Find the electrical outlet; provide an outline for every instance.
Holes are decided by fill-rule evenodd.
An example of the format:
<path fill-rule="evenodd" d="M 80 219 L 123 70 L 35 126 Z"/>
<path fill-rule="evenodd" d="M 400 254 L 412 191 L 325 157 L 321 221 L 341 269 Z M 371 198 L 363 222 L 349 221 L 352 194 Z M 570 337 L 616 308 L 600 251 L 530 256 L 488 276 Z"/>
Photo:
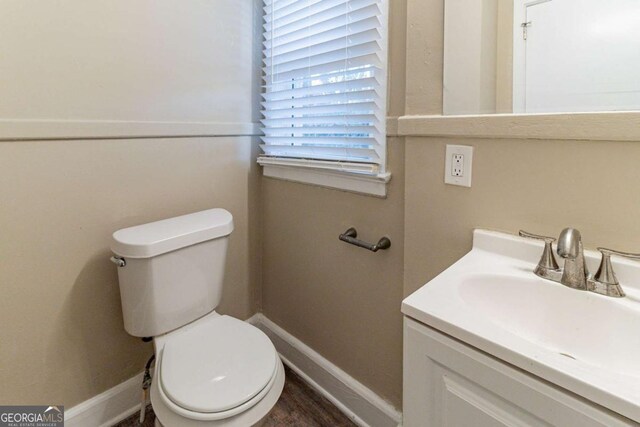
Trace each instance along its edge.
<path fill-rule="evenodd" d="M 464 155 L 460 154 L 453 154 L 452 159 L 452 175 L 456 177 L 463 177 L 464 175 Z"/>
<path fill-rule="evenodd" d="M 448 184 L 467 187 L 471 187 L 472 160 L 473 154 L 473 146 L 450 145 L 446 145 L 445 172 L 445 183 Z"/>

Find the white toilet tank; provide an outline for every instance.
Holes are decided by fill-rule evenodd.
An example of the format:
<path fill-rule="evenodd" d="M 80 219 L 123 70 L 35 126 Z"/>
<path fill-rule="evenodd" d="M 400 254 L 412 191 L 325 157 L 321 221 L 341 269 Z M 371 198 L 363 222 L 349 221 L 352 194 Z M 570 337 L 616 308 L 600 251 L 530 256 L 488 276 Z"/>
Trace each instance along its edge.
<path fill-rule="evenodd" d="M 113 234 L 111 248 L 115 255 L 114 262 L 119 263 L 118 273 L 125 329 L 131 335 L 142 337 L 157 336 L 178 328 L 216 309 L 221 297 L 228 237 L 233 230 L 233 219 L 231 214 L 223 209 L 212 209 L 204 211 L 119 230 Z"/>

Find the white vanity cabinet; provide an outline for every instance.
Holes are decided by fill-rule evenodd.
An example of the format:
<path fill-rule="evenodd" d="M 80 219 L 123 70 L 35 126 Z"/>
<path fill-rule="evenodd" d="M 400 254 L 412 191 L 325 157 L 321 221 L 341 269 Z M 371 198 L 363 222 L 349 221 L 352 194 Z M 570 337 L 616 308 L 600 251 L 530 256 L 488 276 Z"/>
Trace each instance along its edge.
<path fill-rule="evenodd" d="M 482 427 L 515 426 L 602 427 L 635 426 L 639 424 L 499 360 L 410 318 L 405 316 L 404 332 L 403 427 Z"/>

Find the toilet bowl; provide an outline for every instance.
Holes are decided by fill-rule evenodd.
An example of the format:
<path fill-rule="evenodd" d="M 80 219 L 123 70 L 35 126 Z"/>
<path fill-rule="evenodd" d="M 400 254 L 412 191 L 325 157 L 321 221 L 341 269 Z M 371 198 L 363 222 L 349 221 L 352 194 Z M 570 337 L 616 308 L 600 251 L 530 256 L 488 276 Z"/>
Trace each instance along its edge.
<path fill-rule="evenodd" d="M 214 312 L 185 327 L 154 340 L 157 356 L 151 391 L 151 402 L 156 414 L 157 425 L 182 427 L 229 426 L 257 426 L 268 415 L 280 396 L 284 383 L 284 369 L 273 345 L 263 332 L 251 325 L 228 316 L 221 316 Z"/>
<path fill-rule="evenodd" d="M 221 299 L 228 238 L 233 229 L 232 215 L 224 209 L 212 209 L 196 213 L 119 230 L 113 234 L 111 248 L 115 255 L 111 260 L 117 264 L 125 330 L 133 336 L 153 338 L 156 357 L 156 362 L 151 389 L 151 401 L 156 417 L 156 425 L 170 427 L 204 427 L 208 426 L 243 427 L 259 425 L 276 404 L 284 385 L 284 368 L 275 348 L 267 336 L 255 326 L 226 315 L 220 315 L 214 311 Z"/>

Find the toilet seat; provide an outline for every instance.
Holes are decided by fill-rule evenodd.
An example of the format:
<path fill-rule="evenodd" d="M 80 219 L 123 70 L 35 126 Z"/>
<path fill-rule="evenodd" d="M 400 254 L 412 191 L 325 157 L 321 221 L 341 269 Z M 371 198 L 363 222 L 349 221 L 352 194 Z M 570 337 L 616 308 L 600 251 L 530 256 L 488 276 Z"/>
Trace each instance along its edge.
<path fill-rule="evenodd" d="M 256 427 L 260 426 L 276 404 L 280 396 L 283 389 L 285 377 L 284 368 L 282 362 L 278 360 L 278 367 L 275 381 L 270 387 L 269 391 L 255 405 L 240 413 L 234 416 L 218 420 L 197 420 L 186 417 L 179 414 L 168 406 L 160 395 L 158 385 L 156 381 L 152 381 L 150 392 L 151 401 L 156 417 L 156 427 L 246 427 L 251 426 Z"/>
<path fill-rule="evenodd" d="M 261 400 L 269 391 L 275 381 L 279 359 L 273 345 L 266 335 L 254 326 L 228 316 L 217 316 L 201 319 L 193 324 L 172 333 L 166 340 L 159 354 L 156 372 L 159 393 L 164 403 L 174 411 L 182 416 L 196 420 L 218 420 L 234 416 L 249 409 Z"/>

